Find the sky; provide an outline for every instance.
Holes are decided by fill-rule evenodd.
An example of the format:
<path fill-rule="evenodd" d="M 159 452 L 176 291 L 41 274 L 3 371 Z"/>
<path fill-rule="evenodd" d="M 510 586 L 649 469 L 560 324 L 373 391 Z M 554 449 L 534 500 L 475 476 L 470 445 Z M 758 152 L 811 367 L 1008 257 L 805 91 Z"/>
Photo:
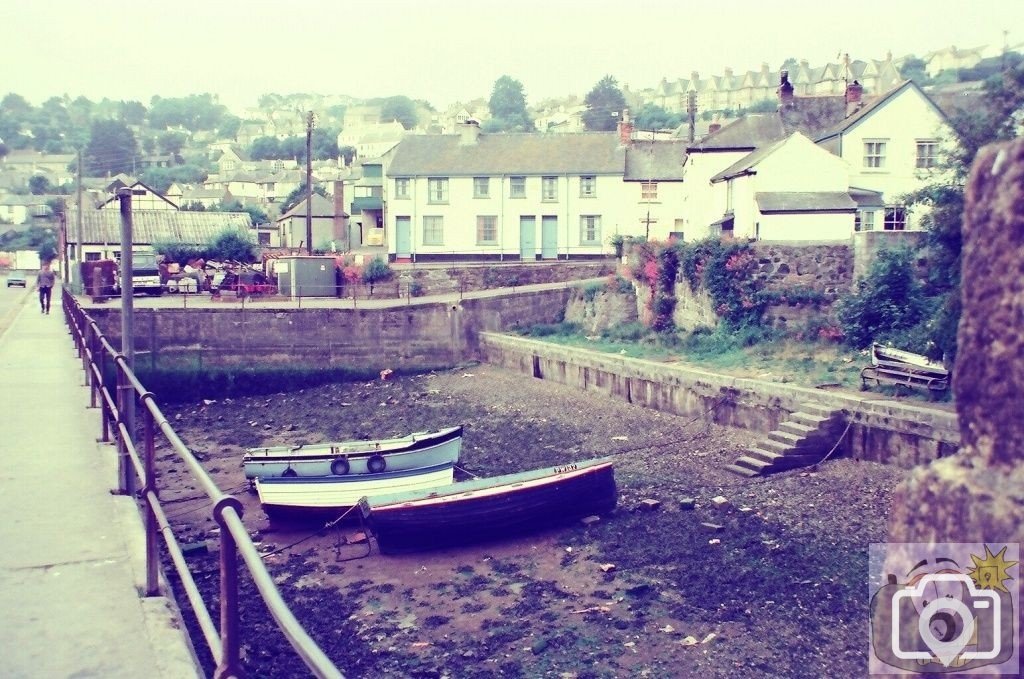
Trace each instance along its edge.
<path fill-rule="evenodd" d="M 495 79 L 507 74 L 523 83 L 529 103 L 570 94 L 582 97 L 606 74 L 635 90 L 656 86 L 662 78 L 720 75 L 726 66 L 737 72 L 759 69 L 763 61 L 775 69 L 788 57 L 807 60 L 815 67 L 848 52 L 853 60 L 926 53 L 952 45 L 1001 47 L 1006 29 L 1010 45 L 1024 43 L 1024 0 L 859 0 L 855 2 L 720 0 L 696 3 L 685 0 L 479 0 L 473 3 L 462 0 L 307 0 L 300 2 L 261 0 L 178 0 L 174 2 L 90 0 L 2 1 L 0 8 L 0 96 L 13 91 L 36 105 L 53 96 L 138 100 L 148 105 L 152 96 L 175 97 L 210 92 L 235 111 L 254 105 L 260 94 L 312 92 L 365 98 L 402 94 L 443 108 L 454 102 L 489 97 Z"/>

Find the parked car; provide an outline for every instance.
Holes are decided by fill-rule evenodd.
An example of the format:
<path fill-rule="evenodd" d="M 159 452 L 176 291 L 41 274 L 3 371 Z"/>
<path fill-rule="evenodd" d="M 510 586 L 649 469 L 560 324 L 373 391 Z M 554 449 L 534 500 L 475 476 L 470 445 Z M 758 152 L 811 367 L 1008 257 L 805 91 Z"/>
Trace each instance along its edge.
<path fill-rule="evenodd" d="M 276 294 L 277 288 L 269 278 L 259 271 L 247 270 L 238 271 L 216 272 L 211 282 L 211 290 L 215 294 L 233 290 L 240 298 L 252 295 Z"/>
<path fill-rule="evenodd" d="M 12 270 L 8 273 L 7 280 L 7 287 L 18 286 L 25 288 L 27 284 L 27 279 L 26 272 L 22 270 Z"/>

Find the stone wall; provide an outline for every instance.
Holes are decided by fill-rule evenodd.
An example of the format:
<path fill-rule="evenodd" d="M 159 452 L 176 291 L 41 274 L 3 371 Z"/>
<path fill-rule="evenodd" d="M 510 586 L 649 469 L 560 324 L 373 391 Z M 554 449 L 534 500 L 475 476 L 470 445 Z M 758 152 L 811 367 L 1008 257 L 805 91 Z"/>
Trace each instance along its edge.
<path fill-rule="evenodd" d="M 482 337 L 481 352 L 486 361 L 513 371 L 599 393 L 645 407 L 687 417 L 707 417 L 718 423 L 766 433 L 774 429 L 803 403 L 809 401 L 844 412 L 851 425 L 837 452 L 857 459 L 877 461 L 908 468 L 953 454 L 959 445 L 959 431 L 955 413 L 933 407 L 717 374 L 689 368 L 509 336 L 488 334 Z"/>
<path fill-rule="evenodd" d="M 304 366 L 332 365 L 368 369 L 426 369 L 450 366 L 478 357 L 478 337 L 481 332 L 504 331 L 514 326 L 557 322 L 561 319 L 571 288 L 471 298 L 455 303 L 426 303 L 398 304 L 389 308 L 358 309 L 344 308 L 264 309 L 251 307 L 224 309 L 139 309 L 135 311 L 136 359 L 166 366 L 181 356 L 197 357 L 205 366 L 251 363 Z M 120 310 L 94 307 L 88 311 L 114 346 L 120 345 Z"/>
<path fill-rule="evenodd" d="M 613 291 L 602 285 L 600 289 L 586 286 L 574 288 L 567 303 L 564 320 L 568 322 L 578 324 L 586 334 L 599 334 L 610 328 L 638 322 L 636 296 L 632 288 L 627 292 Z"/>
<path fill-rule="evenodd" d="M 758 242 L 753 245 L 758 261 L 758 278 L 764 281 L 764 286 L 767 291 L 782 292 L 796 288 L 802 288 L 822 295 L 822 302 L 818 304 L 791 302 L 770 305 L 765 312 L 765 323 L 781 329 L 790 330 L 804 326 L 814 317 L 829 317 L 834 303 L 839 297 L 849 292 L 853 282 L 853 253 L 849 244 L 782 243 Z"/>
<path fill-rule="evenodd" d="M 522 263 L 508 263 L 490 262 L 483 264 L 472 264 L 460 263 L 447 266 L 434 265 L 413 267 L 406 265 L 395 265 L 397 287 L 403 295 L 413 286 L 417 296 L 449 293 L 455 291 L 471 291 L 545 283 L 573 281 L 599 277 L 614 273 L 616 262 L 610 258 L 606 260 Z"/>
<path fill-rule="evenodd" d="M 853 272 L 854 280 L 863 277 L 869 270 L 879 251 L 886 249 L 900 248 L 904 247 L 912 249 L 918 248 L 922 244 L 925 233 L 918 231 L 861 231 L 853 234 Z"/>

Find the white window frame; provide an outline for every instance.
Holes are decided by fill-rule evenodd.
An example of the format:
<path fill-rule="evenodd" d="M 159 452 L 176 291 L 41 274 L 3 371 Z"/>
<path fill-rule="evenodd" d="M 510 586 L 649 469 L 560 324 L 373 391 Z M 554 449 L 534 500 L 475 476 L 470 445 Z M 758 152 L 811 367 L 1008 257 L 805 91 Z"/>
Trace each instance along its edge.
<path fill-rule="evenodd" d="M 511 176 L 509 179 L 509 199 L 521 199 L 526 198 L 526 176 Z"/>
<path fill-rule="evenodd" d="M 641 201 L 656 201 L 658 198 L 658 182 L 651 180 L 641 182 Z"/>
<path fill-rule="evenodd" d="M 866 139 L 863 143 L 863 167 L 870 170 L 884 170 L 886 167 L 887 139 Z"/>
<path fill-rule="evenodd" d="M 410 181 L 408 178 L 395 178 L 395 199 L 410 199 L 410 194 L 409 189 Z"/>
<path fill-rule="evenodd" d="M 443 216 L 437 215 L 424 215 L 422 225 L 422 239 L 423 245 L 435 246 L 444 244 L 444 223 Z"/>
<path fill-rule="evenodd" d="M 587 214 L 589 215 L 580 215 L 580 230 L 579 237 L 581 246 L 594 245 L 600 245 L 601 241 L 601 215 Z M 591 238 L 588 238 L 588 231 Z"/>
<path fill-rule="evenodd" d="M 875 230 L 875 220 L 876 210 L 857 210 L 855 217 L 855 231 L 871 231 Z"/>
<path fill-rule="evenodd" d="M 498 243 L 497 220 L 497 215 L 477 215 L 476 239 L 477 245 L 495 245 Z M 492 237 L 488 238 L 484 235 L 489 231 Z"/>
<path fill-rule="evenodd" d="M 901 205 L 894 205 L 884 207 L 883 230 L 888 231 L 902 231 L 906 230 L 908 213 L 907 208 Z"/>
<path fill-rule="evenodd" d="M 473 197 L 476 199 L 485 199 L 490 198 L 490 177 L 473 177 Z"/>
<path fill-rule="evenodd" d="M 446 177 L 432 177 L 427 179 L 428 195 L 428 204 L 447 204 L 449 193 L 449 179 Z"/>
<path fill-rule="evenodd" d="M 549 177 L 542 177 L 542 202 L 558 202 L 558 177 Z"/>
<path fill-rule="evenodd" d="M 932 169 L 938 166 L 938 160 L 939 142 L 935 139 L 918 139 L 916 142 L 916 152 L 915 165 L 916 169 Z"/>
<path fill-rule="evenodd" d="M 593 175 L 585 175 L 580 177 L 580 198 L 596 198 L 596 181 L 597 177 Z"/>

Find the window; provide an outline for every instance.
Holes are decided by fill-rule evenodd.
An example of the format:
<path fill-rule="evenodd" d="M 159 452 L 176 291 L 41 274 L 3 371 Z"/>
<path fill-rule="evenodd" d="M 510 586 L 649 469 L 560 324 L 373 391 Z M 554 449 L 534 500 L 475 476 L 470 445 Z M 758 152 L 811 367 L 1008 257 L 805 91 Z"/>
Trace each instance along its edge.
<path fill-rule="evenodd" d="M 906 226 L 906 208 L 897 206 L 885 208 L 884 225 L 884 230 L 905 230 Z"/>
<path fill-rule="evenodd" d="M 448 178 L 428 178 L 428 203 L 448 203 Z"/>
<path fill-rule="evenodd" d="M 542 177 L 542 201 L 553 202 L 558 200 L 558 177 Z"/>
<path fill-rule="evenodd" d="M 259 245 L 265 245 L 270 246 L 270 238 L 271 234 L 268 232 L 258 232 L 257 236 Z"/>
<path fill-rule="evenodd" d="M 101 257 L 100 253 L 94 252 L 90 252 L 85 254 L 85 261 L 100 261 Z"/>
<path fill-rule="evenodd" d="M 489 198 L 489 177 L 473 177 L 473 192 L 474 198 Z"/>
<path fill-rule="evenodd" d="M 875 227 L 875 210 L 858 210 L 855 216 L 855 231 L 872 231 Z"/>
<path fill-rule="evenodd" d="M 935 167 L 937 163 L 938 142 L 934 140 L 918 140 L 916 146 L 916 168 L 921 169 L 927 169 Z"/>
<path fill-rule="evenodd" d="M 657 200 L 657 181 L 643 181 L 641 184 L 641 200 L 649 201 L 652 200 Z"/>
<path fill-rule="evenodd" d="M 481 215 L 477 217 L 477 245 L 497 244 L 497 217 L 492 215 Z"/>
<path fill-rule="evenodd" d="M 509 198 L 526 198 L 526 177 L 514 176 L 510 178 L 510 189 Z"/>
<path fill-rule="evenodd" d="M 885 168 L 886 141 L 864 141 L 864 167 L 869 168 Z"/>
<path fill-rule="evenodd" d="M 581 215 L 580 220 L 580 245 L 598 245 L 600 242 L 600 215 Z"/>
<path fill-rule="evenodd" d="M 423 216 L 423 245 L 443 245 L 443 216 Z"/>
<path fill-rule="evenodd" d="M 580 181 L 580 197 L 596 197 L 596 176 L 581 176 Z"/>
<path fill-rule="evenodd" d="M 395 181 L 395 199 L 409 199 L 409 186 L 410 180 L 407 178 L 397 178 Z"/>

